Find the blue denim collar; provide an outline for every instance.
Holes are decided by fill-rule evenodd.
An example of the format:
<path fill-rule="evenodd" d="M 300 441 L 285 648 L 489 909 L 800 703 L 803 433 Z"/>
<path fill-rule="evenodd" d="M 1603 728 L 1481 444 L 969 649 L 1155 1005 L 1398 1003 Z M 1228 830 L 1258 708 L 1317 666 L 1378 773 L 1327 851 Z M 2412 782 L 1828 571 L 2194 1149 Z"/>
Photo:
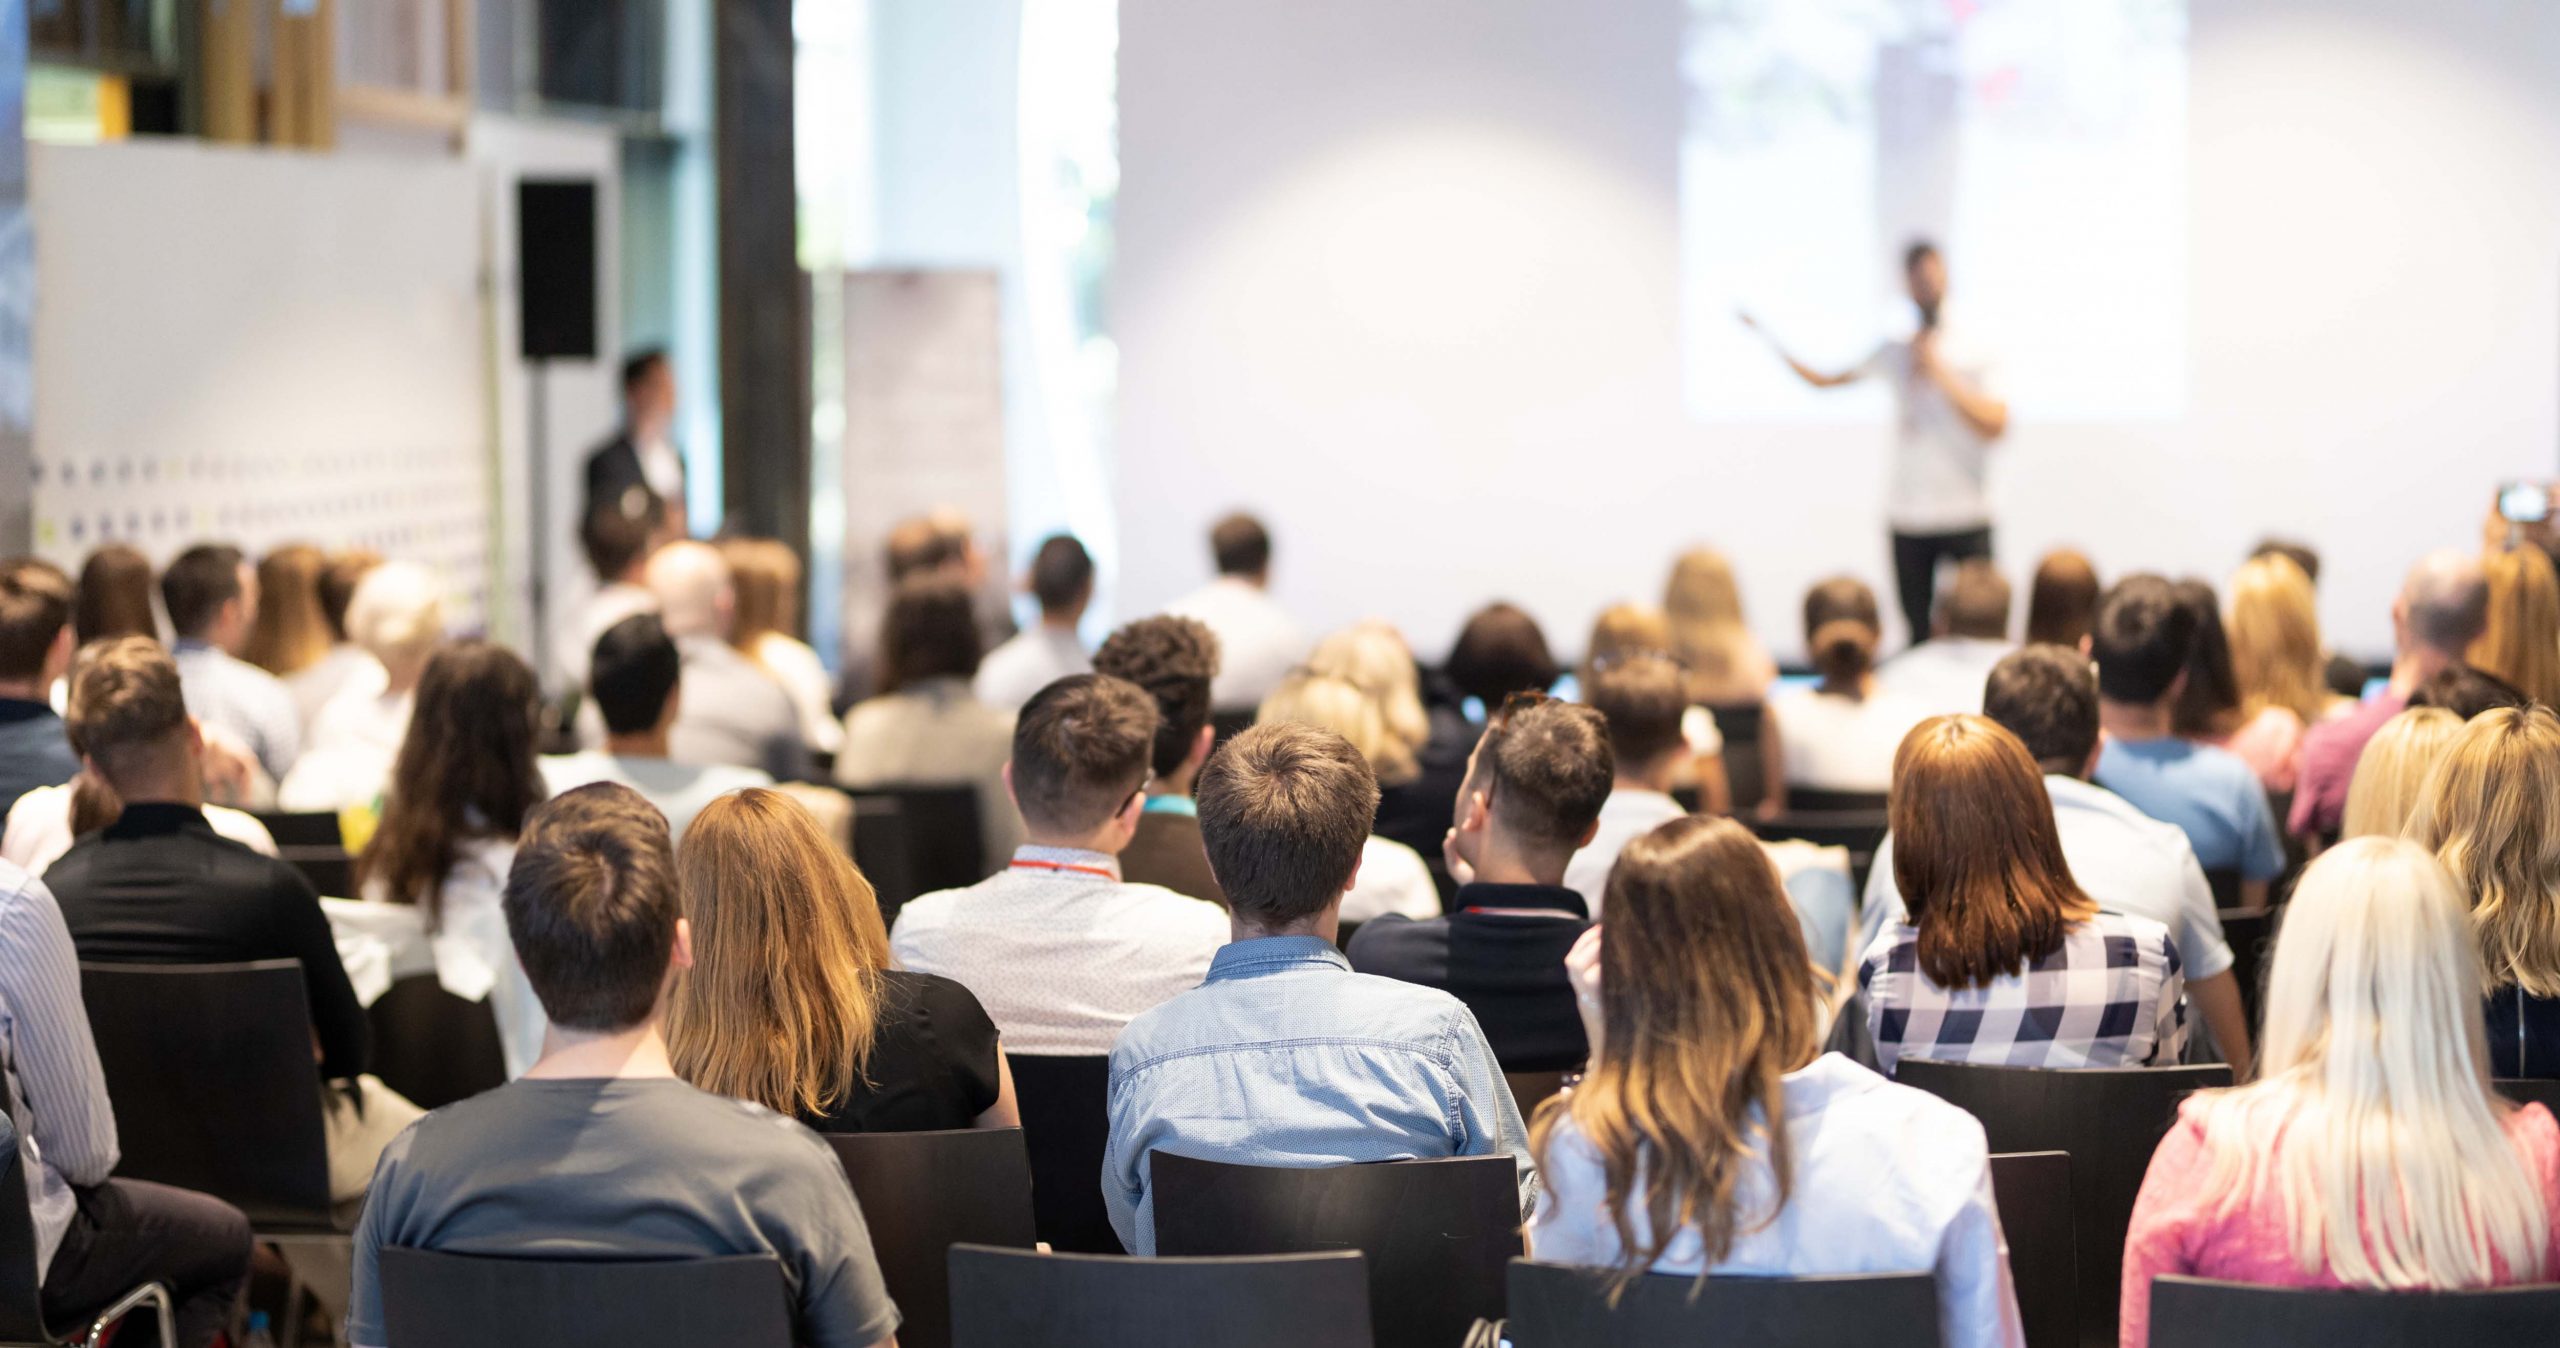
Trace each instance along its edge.
<path fill-rule="evenodd" d="M 1215 954 L 1204 983 L 1283 972 L 1293 968 L 1328 966 L 1346 973 L 1352 970 L 1348 960 L 1332 942 L 1310 935 L 1291 935 L 1234 941 L 1220 948 Z"/>

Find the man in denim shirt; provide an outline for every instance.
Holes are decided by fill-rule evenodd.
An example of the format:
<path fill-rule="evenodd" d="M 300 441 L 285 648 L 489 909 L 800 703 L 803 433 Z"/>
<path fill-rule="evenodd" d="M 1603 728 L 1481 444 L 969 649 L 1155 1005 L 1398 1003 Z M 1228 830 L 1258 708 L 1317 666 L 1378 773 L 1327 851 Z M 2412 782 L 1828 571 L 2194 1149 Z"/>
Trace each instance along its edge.
<path fill-rule="evenodd" d="M 1523 1215 L 1534 1205 L 1536 1183 L 1521 1117 L 1485 1037 L 1464 1004 L 1446 992 L 1354 973 L 1334 944 L 1341 900 L 1354 881 L 1379 794 L 1362 754 L 1337 733 L 1286 723 L 1250 729 L 1221 750 L 1204 769 L 1196 790 L 1205 848 L 1232 910 L 1233 942 L 1218 952 L 1203 985 L 1137 1017 L 1119 1037 L 1110 1062 L 1110 1137 L 1101 1184 L 1114 1228 L 1132 1254 L 1155 1253 L 1149 1154 L 1156 1150 L 1240 1164 L 1306 1166 L 1509 1153 L 1518 1161 Z"/>

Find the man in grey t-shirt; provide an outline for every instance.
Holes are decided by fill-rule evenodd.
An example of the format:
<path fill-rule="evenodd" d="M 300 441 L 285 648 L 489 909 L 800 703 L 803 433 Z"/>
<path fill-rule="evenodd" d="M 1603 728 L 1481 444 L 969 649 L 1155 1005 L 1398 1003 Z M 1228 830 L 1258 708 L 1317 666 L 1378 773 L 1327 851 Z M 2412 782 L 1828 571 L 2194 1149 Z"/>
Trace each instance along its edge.
<path fill-rule="evenodd" d="M 357 1233 L 349 1341 L 374 1348 L 389 1341 L 377 1268 L 380 1249 L 400 1246 L 464 1254 L 637 1260 L 770 1254 L 779 1260 L 795 1303 L 795 1340 L 819 1348 L 892 1348 L 899 1314 L 885 1293 L 862 1216 L 834 1153 L 809 1129 L 755 1106 L 703 1093 L 675 1077 L 662 1033 L 666 991 L 676 971 L 690 964 L 690 934 L 678 913 L 670 842 L 664 818 L 628 787 L 600 783 L 557 796 L 530 815 L 506 886 L 505 915 L 527 977 L 551 1020 L 543 1055 L 523 1080 L 427 1115 L 383 1153 Z"/>

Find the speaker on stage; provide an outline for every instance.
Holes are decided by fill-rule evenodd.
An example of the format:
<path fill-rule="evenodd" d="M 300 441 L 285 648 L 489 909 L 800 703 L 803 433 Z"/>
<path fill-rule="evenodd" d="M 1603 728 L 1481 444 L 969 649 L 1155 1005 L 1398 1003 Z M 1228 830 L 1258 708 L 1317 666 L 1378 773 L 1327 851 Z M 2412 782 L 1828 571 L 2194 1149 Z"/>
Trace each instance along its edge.
<path fill-rule="evenodd" d="M 527 360 L 594 359 L 598 353 L 597 183 L 592 179 L 524 179 L 517 184 L 517 257 L 521 356 Z"/>

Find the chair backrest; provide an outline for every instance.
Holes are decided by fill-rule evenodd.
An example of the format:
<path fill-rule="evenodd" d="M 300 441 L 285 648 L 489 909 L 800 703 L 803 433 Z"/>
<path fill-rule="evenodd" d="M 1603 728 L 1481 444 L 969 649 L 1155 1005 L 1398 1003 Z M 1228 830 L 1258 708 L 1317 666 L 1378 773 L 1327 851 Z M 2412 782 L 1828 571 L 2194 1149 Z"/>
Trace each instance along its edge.
<path fill-rule="evenodd" d="M 2231 971 L 2253 1034 L 2259 1032 L 2265 980 L 2271 964 L 2272 947 L 2278 925 L 2278 910 L 2223 911 L 2219 916 L 2225 939 L 2233 954 L 2234 960 Z"/>
<path fill-rule="evenodd" d="M 2498 1079 L 2493 1084 L 2498 1093 L 2519 1104 L 2540 1103 L 2560 1118 L 2560 1080 L 2544 1079 Z"/>
<path fill-rule="evenodd" d="M 1735 704 L 1714 704 L 1709 707 L 1724 742 L 1722 757 L 1733 811 L 1737 816 L 1760 805 L 1766 798 L 1770 785 L 1766 778 L 1762 746 L 1765 735 L 1766 703 L 1755 702 Z"/>
<path fill-rule="evenodd" d="M 1370 1348 L 1365 1260 L 1348 1251 L 1245 1258 L 1137 1258 L 1028 1252 L 961 1244 L 949 1253 L 954 1348 L 1242 1348 Z"/>
<path fill-rule="evenodd" d="M 344 839 L 339 816 L 330 812 L 258 812 L 254 816 L 267 830 L 279 848 L 305 847 L 344 850 Z"/>
<path fill-rule="evenodd" d="M 907 829 L 899 799 L 893 795 L 855 793 L 850 796 L 853 805 L 852 852 L 854 860 L 873 887 L 885 924 L 893 925 L 902 906 L 923 892 L 915 883 L 913 862 L 908 850 Z"/>
<path fill-rule="evenodd" d="M 1563 1091 L 1565 1080 L 1573 1074 L 1563 1071 L 1547 1072 L 1505 1072 L 1504 1077 L 1524 1121 L 1533 1115 L 1538 1105 Z"/>
<path fill-rule="evenodd" d="M 2205 875 L 2217 909 L 2235 909 L 2241 907 L 2241 897 L 2243 878 L 2237 869 L 2206 869 Z"/>
<path fill-rule="evenodd" d="M 52 1343 L 41 1310 L 41 1284 L 37 1274 L 38 1247 L 30 1205 L 30 1195 L 17 1131 L 5 1110 L 0 1110 L 0 1342 L 40 1344 Z"/>
<path fill-rule="evenodd" d="M 1888 809 L 1889 795 L 1883 792 L 1832 790 L 1790 786 L 1786 796 L 1788 812 L 1818 815 L 1829 814 L 1859 814 L 1882 816 Z"/>
<path fill-rule="evenodd" d="M 1521 1252 L 1517 1161 L 1507 1155 L 1303 1168 L 1234 1165 L 1157 1151 L 1149 1159 L 1157 1253 L 1178 1256 L 1228 1256 L 1357 1249 L 1369 1260 L 1371 1323 L 1378 1348 L 1447 1348 L 1462 1341 L 1474 1320 L 1502 1318 L 1506 1263 Z"/>
<path fill-rule="evenodd" d="M 877 810 L 882 798 L 895 801 L 894 815 L 903 842 L 910 893 L 900 896 L 900 903 L 915 895 L 974 884 L 988 875 L 978 789 L 970 784 L 952 785 L 896 785 L 869 787 L 854 794 L 857 860 L 861 843 L 861 819 L 866 810 Z"/>
<path fill-rule="evenodd" d="M 1126 1252 L 1109 1222 L 1099 1183 L 1108 1139 L 1108 1058 L 1016 1054 L 1008 1056 L 1032 1176 L 1035 1223 L 1039 1239 L 1061 1252 L 1115 1254 Z"/>
<path fill-rule="evenodd" d="M 498 1258 L 389 1247 L 378 1252 L 388 1348 L 429 1348 L 468 1344 L 481 1348 L 690 1348 L 715 1343 L 731 1348 L 789 1348 L 793 1341 L 792 1305 L 780 1262 L 769 1255 L 662 1261 L 592 1261 Z"/>
<path fill-rule="evenodd" d="M 905 1315 L 898 1334 L 902 1348 L 943 1348 L 950 1343 L 948 1253 L 954 1244 L 1030 1248 L 1035 1242 L 1030 1168 L 1020 1129 L 825 1135 L 843 1164 L 867 1223 L 887 1291 Z"/>
<path fill-rule="evenodd" d="M 118 1126 L 124 1175 L 206 1192 L 229 1201 L 259 1224 L 326 1222 L 331 1209 L 320 1091 L 312 1056 L 312 1032 L 301 967 L 290 959 L 202 966 L 82 964 L 82 990 Z"/>
<path fill-rule="evenodd" d="M 1892 1344 L 1899 1348 L 1926 1348 L 1940 1343 L 1934 1279 L 1926 1273 L 1789 1278 L 1731 1277 L 1697 1278 L 1664 1274 L 1639 1277 L 1611 1305 L 1601 1270 L 1517 1258 L 1508 1267 L 1508 1338 L 1515 1348 L 1621 1348 L 1626 1345 L 1748 1345 L 1752 1348 L 1830 1348 L 1851 1344 Z"/>
<path fill-rule="evenodd" d="M 1995 1067 L 1905 1059 L 1897 1065 L 1896 1079 L 1965 1108 L 1982 1122 L 1993 1153 L 2060 1150 L 2070 1154 L 2081 1328 L 2084 1339 L 2113 1335 L 2120 1298 L 2120 1273 L 2125 1233 L 2150 1157 L 2174 1120 L 2179 1100 L 2196 1090 L 2230 1085 L 2233 1076 L 2227 1066 L 2065 1070 Z"/>
<path fill-rule="evenodd" d="M 2007 1247 L 2027 1348 L 2069 1348 L 2078 1341 L 2076 1249 L 2069 1155 L 2059 1151 L 1995 1154 L 1989 1159 L 1995 1200 Z"/>
<path fill-rule="evenodd" d="M 2560 1286 L 2542 1285 L 2453 1292 L 2360 1292 L 2276 1288 L 2164 1275 L 2154 1280 L 2150 1304 L 2150 1343 L 2181 1348 L 2275 1348 L 2279 1345 L 2315 1344 L 2322 1348 L 2398 1348 L 2402 1345 L 2515 1345 L 2560 1343 Z"/>
<path fill-rule="evenodd" d="M 375 1074 L 394 1090 L 422 1108 L 431 1110 L 506 1084 L 506 1062 L 491 1004 L 466 1000 L 446 990 L 434 973 L 422 973 L 398 979 L 367 1010 L 370 1033 L 370 1064 Z"/>

